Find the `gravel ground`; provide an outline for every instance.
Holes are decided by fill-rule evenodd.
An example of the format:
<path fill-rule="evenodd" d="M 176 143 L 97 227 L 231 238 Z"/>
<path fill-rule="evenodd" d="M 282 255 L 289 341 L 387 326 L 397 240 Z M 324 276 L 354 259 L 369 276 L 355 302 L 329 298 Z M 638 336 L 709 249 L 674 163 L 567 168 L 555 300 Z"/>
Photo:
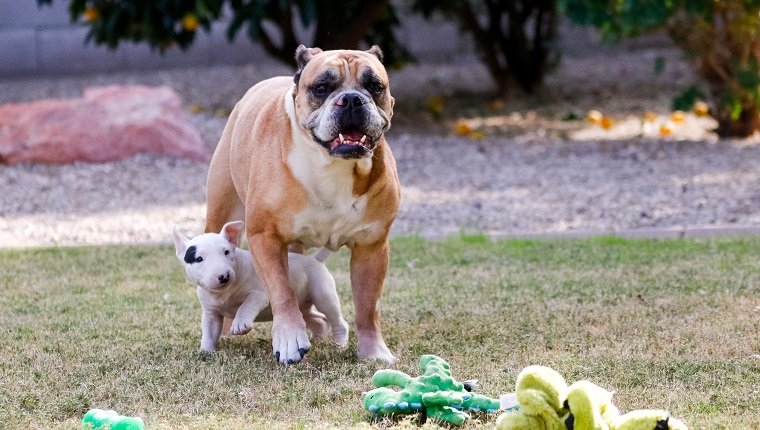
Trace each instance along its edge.
<path fill-rule="evenodd" d="M 648 110 L 666 114 L 674 88 L 692 79 L 686 66 L 674 60 L 666 76 L 652 74 L 650 60 L 661 55 L 673 57 L 674 52 L 645 49 L 631 55 L 607 56 L 604 63 L 592 56 L 568 59 L 548 83 L 548 90 L 538 97 L 517 99 L 504 109 L 500 125 L 484 125 L 485 138 L 472 139 L 447 132 L 451 124 L 421 121 L 426 115 L 413 112 L 426 96 L 486 90 L 487 76 L 482 68 L 465 64 L 414 66 L 391 76 L 397 101 L 397 117 L 407 114 L 389 134 L 403 188 L 402 206 L 393 234 L 447 235 L 462 232 L 486 232 L 511 235 L 581 231 L 601 233 L 635 229 L 740 226 L 760 226 L 760 138 L 723 141 L 704 130 L 709 123 L 691 117 L 671 136 L 662 139 L 643 130 L 635 114 Z M 173 223 L 191 235 L 203 230 L 207 165 L 179 159 L 142 155 L 117 162 L 98 164 L 0 166 L 0 247 L 15 247 L 115 243 L 168 242 Z M 278 66 L 247 65 L 88 76 L 0 81 L 0 103 L 50 97 L 78 97 L 85 86 L 118 82 L 171 85 L 189 105 L 196 104 L 204 110 L 191 116 L 212 150 L 227 119 L 217 110 L 228 110 L 253 82 L 288 71 Z M 595 106 L 603 106 L 619 115 L 618 125 L 607 131 L 577 121 L 570 125 L 557 119 L 569 111 L 584 111 Z"/>

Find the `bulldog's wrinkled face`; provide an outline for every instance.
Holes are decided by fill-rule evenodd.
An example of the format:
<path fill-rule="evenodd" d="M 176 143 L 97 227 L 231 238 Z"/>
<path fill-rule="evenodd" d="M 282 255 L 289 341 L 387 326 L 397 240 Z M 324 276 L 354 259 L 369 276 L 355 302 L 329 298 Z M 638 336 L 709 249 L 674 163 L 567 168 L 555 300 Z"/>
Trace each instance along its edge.
<path fill-rule="evenodd" d="M 384 134 L 390 127 L 394 101 L 390 93 L 387 73 L 381 62 L 382 54 L 379 48 L 375 46 L 367 51 L 340 50 L 332 51 L 322 51 L 318 48 L 307 48 L 300 46 L 295 54 L 299 69 L 295 76 L 296 88 L 294 92 L 295 109 L 298 123 L 308 134 L 332 156 L 347 159 L 369 157 Z"/>
<path fill-rule="evenodd" d="M 243 227 L 243 221 L 236 221 L 225 224 L 220 234 L 210 233 L 203 234 L 190 239 L 181 234 L 175 226 L 173 233 L 176 256 L 183 265 L 188 279 L 196 285 L 210 291 L 222 291 L 236 282 L 236 246 L 239 242 L 240 233 Z"/>

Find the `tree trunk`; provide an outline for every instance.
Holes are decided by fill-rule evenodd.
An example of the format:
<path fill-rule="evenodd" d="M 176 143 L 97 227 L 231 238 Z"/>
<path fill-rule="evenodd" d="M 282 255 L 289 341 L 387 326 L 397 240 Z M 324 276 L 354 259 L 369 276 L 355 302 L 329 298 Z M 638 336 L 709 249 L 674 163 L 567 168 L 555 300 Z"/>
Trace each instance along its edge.
<path fill-rule="evenodd" d="M 733 119 L 731 113 L 726 109 L 721 110 L 715 115 L 718 122 L 718 127 L 716 131 L 720 136 L 729 137 L 746 137 L 751 135 L 755 132 L 760 132 L 760 109 L 754 105 L 754 109 L 750 108 L 743 109 L 738 119 Z"/>

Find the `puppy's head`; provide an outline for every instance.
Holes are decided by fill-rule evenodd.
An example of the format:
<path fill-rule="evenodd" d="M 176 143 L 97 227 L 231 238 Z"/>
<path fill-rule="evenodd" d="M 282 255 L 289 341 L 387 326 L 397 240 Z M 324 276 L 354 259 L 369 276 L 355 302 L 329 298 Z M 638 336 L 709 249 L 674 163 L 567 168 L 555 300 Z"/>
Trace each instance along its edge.
<path fill-rule="evenodd" d="M 235 248 L 239 243 L 240 236 L 244 223 L 240 221 L 234 221 L 224 225 L 220 234 L 210 233 L 202 234 L 191 239 L 181 234 L 175 226 L 172 234 L 177 258 L 184 266 L 188 279 L 195 284 L 210 291 L 220 291 L 235 283 L 236 277 L 236 257 Z"/>
<path fill-rule="evenodd" d="M 344 50 L 324 51 L 318 48 L 307 48 L 302 45 L 295 51 L 298 68 L 294 79 L 296 87 L 293 93 L 298 124 L 315 142 L 323 147 L 333 157 L 352 159 L 370 157 L 384 134 L 390 127 L 394 101 L 390 93 L 388 75 L 381 62 L 383 53 L 376 45 L 367 51 Z"/>

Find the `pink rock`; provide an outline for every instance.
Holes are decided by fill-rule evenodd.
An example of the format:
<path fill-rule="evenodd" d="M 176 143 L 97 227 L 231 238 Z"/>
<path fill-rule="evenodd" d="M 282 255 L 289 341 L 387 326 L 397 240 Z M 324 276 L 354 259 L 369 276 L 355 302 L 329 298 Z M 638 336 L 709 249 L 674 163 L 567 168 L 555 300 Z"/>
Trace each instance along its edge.
<path fill-rule="evenodd" d="M 0 105 L 0 163 L 11 164 L 26 162 L 61 164 L 77 161 L 100 162 L 116 160 L 144 152 L 190 158 L 199 161 L 209 161 L 210 155 L 199 134 L 190 122 L 178 95 L 169 87 L 124 86 L 114 85 L 102 87 L 90 87 L 85 89 L 83 99 L 46 99 L 32 102 Z"/>

